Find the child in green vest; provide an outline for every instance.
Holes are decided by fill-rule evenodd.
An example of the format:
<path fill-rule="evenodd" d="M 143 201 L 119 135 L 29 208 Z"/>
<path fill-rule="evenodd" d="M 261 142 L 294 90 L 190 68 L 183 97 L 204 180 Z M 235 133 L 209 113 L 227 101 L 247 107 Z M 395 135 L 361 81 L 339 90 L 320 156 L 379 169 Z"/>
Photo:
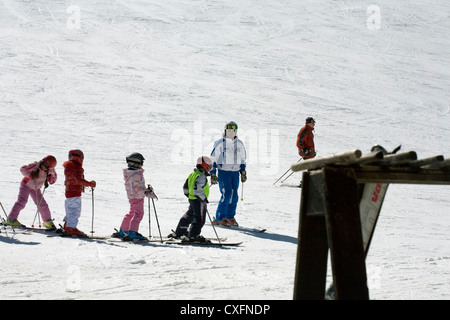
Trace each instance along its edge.
<path fill-rule="evenodd" d="M 207 177 L 212 166 L 212 160 L 208 157 L 204 156 L 199 158 L 198 158 L 196 167 L 187 179 L 183 187 L 184 193 L 189 198 L 189 208 L 185 214 L 181 218 L 175 231 L 168 235 L 171 238 L 179 238 L 185 241 L 207 241 L 200 233 L 205 221 L 207 207 L 209 192 L 209 186 Z"/>

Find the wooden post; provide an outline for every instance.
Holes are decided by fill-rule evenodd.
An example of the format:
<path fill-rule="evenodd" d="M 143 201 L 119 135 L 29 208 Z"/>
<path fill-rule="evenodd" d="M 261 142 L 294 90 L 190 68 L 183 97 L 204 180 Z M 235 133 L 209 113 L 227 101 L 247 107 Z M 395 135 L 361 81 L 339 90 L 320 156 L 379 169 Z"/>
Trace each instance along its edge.
<path fill-rule="evenodd" d="M 308 160 L 291 166 L 291 171 L 314 170 L 303 173 L 303 183 L 301 196 L 296 268 L 294 291 L 294 299 L 324 299 L 327 271 L 328 250 L 330 250 L 333 283 L 330 289 L 335 299 L 369 299 L 365 259 L 388 185 L 394 183 L 450 185 L 450 159 L 439 156 L 418 160 L 416 152 L 384 155 L 378 151 L 362 156 L 359 149 L 342 153 Z"/>
<path fill-rule="evenodd" d="M 358 191 L 356 175 L 353 169 L 339 169 L 326 167 L 322 169 L 324 178 L 326 223 L 333 275 L 333 280 L 335 287 L 337 299 L 369 299 L 366 270 L 365 265 L 365 254 L 363 245 L 360 216 Z"/>
<path fill-rule="evenodd" d="M 325 219 L 323 201 L 323 181 L 322 174 L 311 176 L 309 172 L 303 172 L 300 211 L 300 218 L 298 236 L 297 256 L 294 289 L 294 300 L 303 299 L 323 300 L 325 296 L 328 253 L 328 248 Z"/>

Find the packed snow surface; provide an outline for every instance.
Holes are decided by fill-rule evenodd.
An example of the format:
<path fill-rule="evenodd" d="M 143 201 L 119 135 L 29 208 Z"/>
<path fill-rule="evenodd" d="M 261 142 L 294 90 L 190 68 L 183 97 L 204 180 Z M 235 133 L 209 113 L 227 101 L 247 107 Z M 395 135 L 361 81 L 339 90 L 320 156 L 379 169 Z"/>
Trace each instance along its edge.
<path fill-rule="evenodd" d="M 242 226 L 267 228 L 267 232 L 258 234 L 220 228 L 216 232 L 230 241 L 243 241 L 242 246 L 222 248 L 92 241 L 7 232 L 0 232 L 0 299 L 292 299 L 293 292 L 300 196 L 300 189 L 294 187 L 302 177 L 297 172 L 283 184 L 272 185 L 298 158 L 295 141 L 307 115 L 316 118 L 315 142 L 318 156 L 360 148 L 366 154 L 375 143 L 391 150 L 401 143 L 403 151 L 415 150 L 420 159 L 441 154 L 449 158 L 450 93 L 450 1 L 444 0 L 418 1 L 297 1 L 239 0 L 223 1 L 194 0 L 52 1 L 0 0 L 0 198 L 8 214 L 17 197 L 21 178 L 20 167 L 52 153 L 58 160 L 58 181 L 46 190 L 45 196 L 57 225 L 64 219 L 64 176 L 62 166 L 70 149 L 79 148 L 85 153 L 85 179 L 96 181 L 94 227 L 95 235 L 111 235 L 129 209 L 122 177 L 126 154 L 137 151 L 145 155 L 145 177 L 160 198 L 155 204 L 163 236 L 173 230 L 188 205 L 181 188 L 199 155 L 210 155 L 213 142 L 221 136 L 225 122 L 235 120 L 239 126 L 238 135 L 246 144 L 248 154 L 247 177 L 236 218 Z M 368 284 L 371 299 L 450 299 L 450 247 L 449 186 L 390 185 L 367 259 Z M 79 229 L 87 233 L 91 231 L 92 193 L 86 189 Z M 32 225 L 37 208 L 31 200 L 18 218 L 23 224 Z M 220 197 L 218 186 L 211 186 L 209 213 L 213 217 Z M 139 231 L 149 236 L 148 207 L 145 201 L 145 215 Z M 208 219 L 202 233 L 209 238 L 215 235 Z M 151 236 L 159 235 L 152 206 Z"/>

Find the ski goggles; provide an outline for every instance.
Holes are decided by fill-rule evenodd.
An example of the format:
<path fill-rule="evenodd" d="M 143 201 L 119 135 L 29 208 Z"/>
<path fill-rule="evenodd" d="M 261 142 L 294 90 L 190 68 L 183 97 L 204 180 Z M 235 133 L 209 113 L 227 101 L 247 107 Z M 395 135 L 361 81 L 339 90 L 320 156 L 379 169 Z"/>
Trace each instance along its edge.
<path fill-rule="evenodd" d="M 236 132 L 237 128 L 237 125 L 231 124 L 227 125 L 226 124 L 226 129 L 235 130 Z"/>

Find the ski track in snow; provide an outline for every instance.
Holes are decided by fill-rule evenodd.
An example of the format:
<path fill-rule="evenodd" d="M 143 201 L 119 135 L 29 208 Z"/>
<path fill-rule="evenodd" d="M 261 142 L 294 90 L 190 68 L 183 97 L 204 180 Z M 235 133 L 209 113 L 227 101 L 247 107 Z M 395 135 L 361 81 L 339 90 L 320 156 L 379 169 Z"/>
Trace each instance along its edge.
<path fill-rule="evenodd" d="M 125 155 L 136 150 L 145 155 L 145 176 L 160 198 L 156 203 L 163 236 L 171 232 L 188 206 L 180 188 L 200 153 L 209 154 L 212 142 L 220 136 L 224 122 L 234 120 L 240 125 L 239 136 L 245 140 L 249 159 L 243 202 L 239 202 L 237 220 L 244 226 L 268 228 L 267 232 L 259 235 L 218 228 L 219 236 L 245 242 L 234 248 L 207 248 L 92 241 L 0 232 L 1 299 L 292 299 L 293 292 L 300 189 L 271 185 L 298 158 L 294 140 L 307 115 L 317 119 L 315 144 L 320 156 L 358 148 L 366 152 L 377 143 L 389 148 L 402 144 L 402 151 L 416 150 L 420 158 L 441 154 L 449 158 L 450 21 L 448 0 L 396 2 L 382 0 L 375 3 L 380 9 L 380 30 L 370 30 L 367 25 L 369 1 L 282 1 L 131 1 L 76 1 L 80 12 L 80 28 L 70 29 L 67 22 L 74 11 L 67 11 L 72 1 L 30 1 L 0 0 L 0 148 L 0 199 L 8 213 L 17 198 L 22 166 L 52 153 L 58 160 L 58 181 L 45 192 L 46 199 L 57 224 L 64 218 L 64 177 L 62 167 L 69 149 L 80 148 L 85 152 L 85 178 L 95 180 L 95 234 L 111 234 L 129 208 L 122 180 Z M 372 299 L 449 299 L 450 271 L 448 186 L 417 186 L 390 185 L 367 260 L 370 295 Z M 91 193 L 85 192 L 79 228 L 88 233 L 91 227 Z M 18 218 L 22 223 L 31 224 L 36 210 L 31 200 Z M 209 211 L 213 217 L 219 198 L 218 187 L 212 187 Z M 140 231 L 148 236 L 148 203 Z M 211 238 L 215 234 L 207 221 L 202 233 Z M 152 236 L 158 236 L 152 208 Z M 294 184 L 302 177 L 296 173 L 287 182 Z"/>

